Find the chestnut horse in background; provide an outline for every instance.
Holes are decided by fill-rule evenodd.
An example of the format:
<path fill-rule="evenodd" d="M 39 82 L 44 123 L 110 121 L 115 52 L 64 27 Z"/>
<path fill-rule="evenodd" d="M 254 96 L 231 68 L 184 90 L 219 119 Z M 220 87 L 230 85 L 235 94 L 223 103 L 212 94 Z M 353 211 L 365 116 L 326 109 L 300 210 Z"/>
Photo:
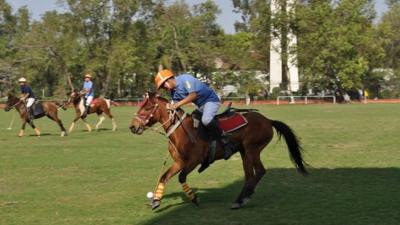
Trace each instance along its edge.
<path fill-rule="evenodd" d="M 24 102 L 22 101 L 17 97 L 10 93 L 9 92 L 8 97 L 6 104 L 5 111 L 9 111 L 10 110 L 14 107 L 18 112 L 19 113 L 22 120 L 22 126 L 20 132 L 18 136 L 21 137 L 24 135 L 24 132 L 26 124 L 27 123 L 34 129 L 37 136 L 40 136 L 40 130 L 34 125 L 33 120 L 29 119 L 27 108 Z M 63 125 L 61 120 L 58 117 L 58 107 L 57 103 L 49 102 L 42 102 L 44 113 L 43 115 L 34 118 L 32 119 L 37 119 L 46 116 L 57 123 L 59 126 L 61 130 L 61 136 L 66 136 L 67 134 L 66 130 Z"/>
<path fill-rule="evenodd" d="M 194 128 L 192 116 L 185 117 L 185 113 L 181 109 L 174 111 L 168 110 L 166 106 L 168 102 L 166 99 L 159 97 L 154 93 L 147 93 L 144 101 L 130 124 L 130 130 L 135 134 L 142 134 L 145 129 L 159 122 L 166 132 L 170 133 L 168 150 L 174 161 L 170 168 L 162 175 L 158 182 L 156 191 L 152 203 L 152 209 L 156 208 L 160 205 L 166 183 L 176 174 L 179 173 L 179 180 L 186 195 L 193 203 L 198 204 L 197 197 L 186 183 L 186 179 L 189 173 L 207 157 L 208 153 L 208 141 L 203 140 L 200 136 L 198 129 Z M 273 138 L 273 127 L 276 130 L 279 136 L 283 135 L 288 147 L 291 159 L 299 172 L 303 174 L 307 173 L 301 152 L 301 147 L 298 139 L 290 127 L 284 123 L 276 120 L 270 120 L 258 112 L 250 111 L 242 114 L 248 121 L 247 125 L 229 134 L 230 140 L 237 145 L 243 162 L 243 167 L 245 174 L 245 182 L 241 192 L 233 204 L 231 208 L 236 209 L 240 208 L 249 202 L 250 198 L 254 192 L 256 186 L 266 172 L 260 157 L 261 152 Z M 223 158 L 223 150 L 221 144 L 218 142 L 215 155 L 216 160 Z M 191 141 L 190 135 L 197 141 Z M 172 128 L 176 129 L 171 131 Z"/>
<path fill-rule="evenodd" d="M 101 98 L 97 98 L 92 101 L 88 114 L 96 113 L 99 117 L 99 120 L 95 127 L 96 131 L 99 127 L 102 124 L 105 119 L 105 117 L 101 114 L 105 113 L 112 121 L 112 126 L 113 126 L 112 130 L 115 131 L 117 128 L 113 115 L 111 113 L 110 109 L 111 105 L 111 101 L 107 99 Z M 86 118 L 87 117 L 83 115 L 85 109 L 84 100 L 84 95 L 79 92 L 78 90 L 74 90 L 71 94 L 67 103 L 66 104 L 72 103 L 75 109 L 76 116 L 75 117 L 69 129 L 70 134 L 74 128 L 76 122 L 80 119 L 84 122 L 89 132 L 93 131 L 92 130 L 91 126 L 87 123 Z"/>

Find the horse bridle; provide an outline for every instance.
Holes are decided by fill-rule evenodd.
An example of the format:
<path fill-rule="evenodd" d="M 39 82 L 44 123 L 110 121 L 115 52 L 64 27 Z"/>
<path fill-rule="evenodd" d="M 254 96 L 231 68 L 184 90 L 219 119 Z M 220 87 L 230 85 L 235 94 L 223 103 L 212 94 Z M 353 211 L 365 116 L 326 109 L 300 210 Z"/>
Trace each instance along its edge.
<path fill-rule="evenodd" d="M 184 113 L 183 116 L 179 116 L 178 110 L 174 109 L 168 109 L 169 119 L 167 120 L 159 126 L 155 128 L 150 127 L 150 129 L 169 138 L 175 131 L 176 129 L 182 125 L 184 130 L 187 134 L 188 135 L 191 142 L 195 144 L 196 140 L 193 135 L 190 131 L 183 123 L 188 114 Z M 144 116 L 140 115 L 136 115 L 135 119 L 138 119 L 143 127 L 146 127 L 150 120 L 154 115 L 154 113 L 157 109 L 159 105 L 156 103 L 151 110 L 151 113 L 148 114 Z M 171 123 L 167 129 L 166 127 L 166 132 L 165 134 L 159 131 L 159 129 L 169 122 L 171 122 Z M 144 105 L 148 102 L 144 102 L 143 105 Z M 148 101 L 148 99 L 145 100 Z"/>
<path fill-rule="evenodd" d="M 80 92 L 75 92 L 74 90 L 73 94 L 72 92 L 67 102 L 68 105 L 70 103 L 75 104 L 75 100 L 80 99 L 81 97 L 79 93 Z M 74 94 L 75 94 L 73 98 L 72 95 Z"/>
<path fill-rule="evenodd" d="M 138 114 L 136 115 L 136 119 L 139 120 L 139 121 L 143 127 L 146 127 L 150 120 L 154 115 L 160 104 L 156 103 L 151 110 L 152 111 L 148 114 L 144 115 Z M 169 122 L 174 119 L 177 114 L 177 110 L 168 110 L 169 115 L 169 119 L 167 120 L 158 127 L 153 129 L 156 131 L 160 128 L 162 127 Z M 145 105 L 149 99 L 148 100 L 148 96 L 143 104 L 144 105 Z M 173 125 L 172 123 L 171 126 Z"/>
<path fill-rule="evenodd" d="M 13 105 L 8 107 L 10 109 L 11 109 L 16 106 L 22 103 L 23 101 L 20 100 L 18 101 L 14 104 Z"/>
<path fill-rule="evenodd" d="M 158 107 L 158 104 L 155 104 L 151 110 L 151 112 L 150 113 L 146 115 L 138 114 L 136 115 L 136 119 L 138 119 L 143 126 L 146 127 L 150 120 L 154 115 L 154 114 Z M 148 101 L 148 99 L 145 100 Z M 144 105 L 146 103 L 145 101 Z"/>

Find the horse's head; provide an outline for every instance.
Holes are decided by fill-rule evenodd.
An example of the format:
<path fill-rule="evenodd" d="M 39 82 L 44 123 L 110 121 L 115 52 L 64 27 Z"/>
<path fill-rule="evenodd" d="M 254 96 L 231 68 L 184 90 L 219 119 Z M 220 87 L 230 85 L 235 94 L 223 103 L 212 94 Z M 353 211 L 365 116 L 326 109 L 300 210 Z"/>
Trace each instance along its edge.
<path fill-rule="evenodd" d="M 70 104 L 71 103 L 75 104 L 78 100 L 80 100 L 81 95 L 80 95 L 79 91 L 75 89 L 75 90 L 72 91 L 66 104 Z"/>
<path fill-rule="evenodd" d="M 144 97 L 144 101 L 140 105 L 139 109 L 137 112 L 135 117 L 133 118 L 129 127 L 132 133 L 141 135 L 146 128 L 146 127 L 150 127 L 161 120 L 162 117 L 168 114 L 166 107 L 167 101 L 164 99 L 158 97 L 156 93 L 146 93 Z"/>
<path fill-rule="evenodd" d="M 20 99 L 15 96 L 14 95 L 14 94 L 10 92 L 9 94 L 8 92 L 8 96 L 5 108 L 3 109 L 6 111 L 10 111 L 12 108 L 13 107 L 20 103 Z"/>

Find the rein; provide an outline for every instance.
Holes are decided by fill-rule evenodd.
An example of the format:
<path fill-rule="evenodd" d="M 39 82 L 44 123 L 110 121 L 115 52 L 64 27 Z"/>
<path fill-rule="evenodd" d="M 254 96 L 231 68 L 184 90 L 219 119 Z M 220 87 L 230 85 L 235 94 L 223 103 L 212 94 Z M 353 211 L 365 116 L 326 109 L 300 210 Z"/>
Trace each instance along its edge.
<path fill-rule="evenodd" d="M 164 122 L 156 128 L 148 127 L 151 130 L 164 136 L 168 138 L 170 143 L 171 143 L 177 151 L 177 147 L 172 143 L 170 137 L 182 124 L 182 127 L 189 137 L 190 141 L 193 143 L 197 142 L 191 133 L 186 127 L 183 123 L 187 116 L 187 113 L 184 113 L 182 117 L 179 115 L 177 110 L 173 109 L 175 110 L 168 110 L 169 118 Z M 154 115 L 154 114 L 159 107 L 159 104 L 156 103 L 151 110 L 149 114 L 144 115 L 138 114 L 136 115 L 136 119 L 140 121 L 141 124 L 145 127 L 146 127 L 150 120 Z M 166 133 L 160 131 L 160 129 L 164 127 L 166 124 L 171 122 L 171 121 L 175 120 L 175 118 L 179 119 L 175 122 L 172 122 L 170 126 L 166 129 Z M 147 103 L 148 99 L 146 99 L 144 103 L 143 102 L 142 107 Z"/>
<path fill-rule="evenodd" d="M 169 138 L 176 130 L 178 128 L 182 125 L 182 127 L 189 137 L 190 141 L 193 143 L 197 142 L 196 141 L 192 134 L 186 127 L 183 123 L 186 118 L 188 114 L 186 113 L 183 114 L 183 116 L 181 116 L 177 113 L 178 111 L 176 110 L 171 110 L 167 113 L 169 113 L 169 119 L 159 126 L 155 128 L 149 128 L 152 130 L 165 136 Z M 159 129 L 172 120 L 173 120 L 177 117 L 178 118 L 177 122 L 173 123 L 167 128 L 166 133 L 160 132 Z"/>
<path fill-rule="evenodd" d="M 22 103 L 22 102 L 20 99 L 18 102 L 11 106 L 9 106 L 10 109 Z"/>
<path fill-rule="evenodd" d="M 180 125 L 183 121 L 182 119 L 179 119 L 179 123 L 174 124 L 170 125 L 170 127 L 167 128 L 167 134 L 165 134 L 159 131 L 160 127 L 161 128 L 175 118 L 177 114 L 177 110 L 172 110 L 170 111 L 168 111 L 169 116 L 168 120 L 167 120 L 159 126 L 155 128 L 149 127 L 148 128 L 152 130 L 169 138 L 169 137 Z M 136 115 L 136 119 L 138 119 L 143 126 L 146 127 L 150 120 L 154 115 L 159 106 L 159 104 L 155 104 L 151 110 L 151 112 L 150 113 L 146 115 L 142 115 L 140 114 Z M 146 99 L 144 103 L 143 102 L 142 107 L 147 103 L 148 99 Z M 171 125 L 172 127 L 173 125 L 173 129 L 170 129 Z"/>
<path fill-rule="evenodd" d="M 158 108 L 158 104 L 155 104 L 153 108 L 150 113 L 146 115 L 142 115 L 140 114 L 136 115 L 136 118 L 141 122 L 143 126 L 147 126 L 147 124 L 148 124 L 151 117 L 153 117 L 153 115 L 157 109 Z M 170 119 L 166 121 L 167 122 L 169 122 Z M 165 124 L 164 122 L 163 126 Z"/>

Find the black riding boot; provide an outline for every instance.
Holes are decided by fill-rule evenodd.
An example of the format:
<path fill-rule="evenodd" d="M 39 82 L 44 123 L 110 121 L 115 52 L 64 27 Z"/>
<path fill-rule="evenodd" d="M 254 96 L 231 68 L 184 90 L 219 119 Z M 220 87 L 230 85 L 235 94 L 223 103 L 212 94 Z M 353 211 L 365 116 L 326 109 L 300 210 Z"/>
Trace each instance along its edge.
<path fill-rule="evenodd" d="M 34 118 L 33 113 L 32 106 L 27 108 L 28 118 L 30 121 L 33 121 Z"/>
<path fill-rule="evenodd" d="M 219 126 L 217 119 L 214 118 L 207 126 L 207 131 L 210 136 L 212 141 L 214 140 L 218 140 L 222 143 L 224 151 L 224 159 L 226 160 L 228 159 L 236 152 L 234 144 L 229 141 L 228 137 L 226 137 L 223 133 L 223 131 Z M 205 170 L 210 164 L 209 159 L 208 161 L 209 156 L 202 162 L 201 166 L 198 171 L 199 173 Z"/>
<path fill-rule="evenodd" d="M 207 129 L 210 135 L 211 135 L 222 143 L 224 150 L 224 159 L 226 160 L 230 158 L 236 151 L 236 149 L 234 145 L 229 139 L 228 137 L 224 135 L 223 131 L 219 126 L 218 120 L 214 118 L 209 124 L 208 123 Z"/>

